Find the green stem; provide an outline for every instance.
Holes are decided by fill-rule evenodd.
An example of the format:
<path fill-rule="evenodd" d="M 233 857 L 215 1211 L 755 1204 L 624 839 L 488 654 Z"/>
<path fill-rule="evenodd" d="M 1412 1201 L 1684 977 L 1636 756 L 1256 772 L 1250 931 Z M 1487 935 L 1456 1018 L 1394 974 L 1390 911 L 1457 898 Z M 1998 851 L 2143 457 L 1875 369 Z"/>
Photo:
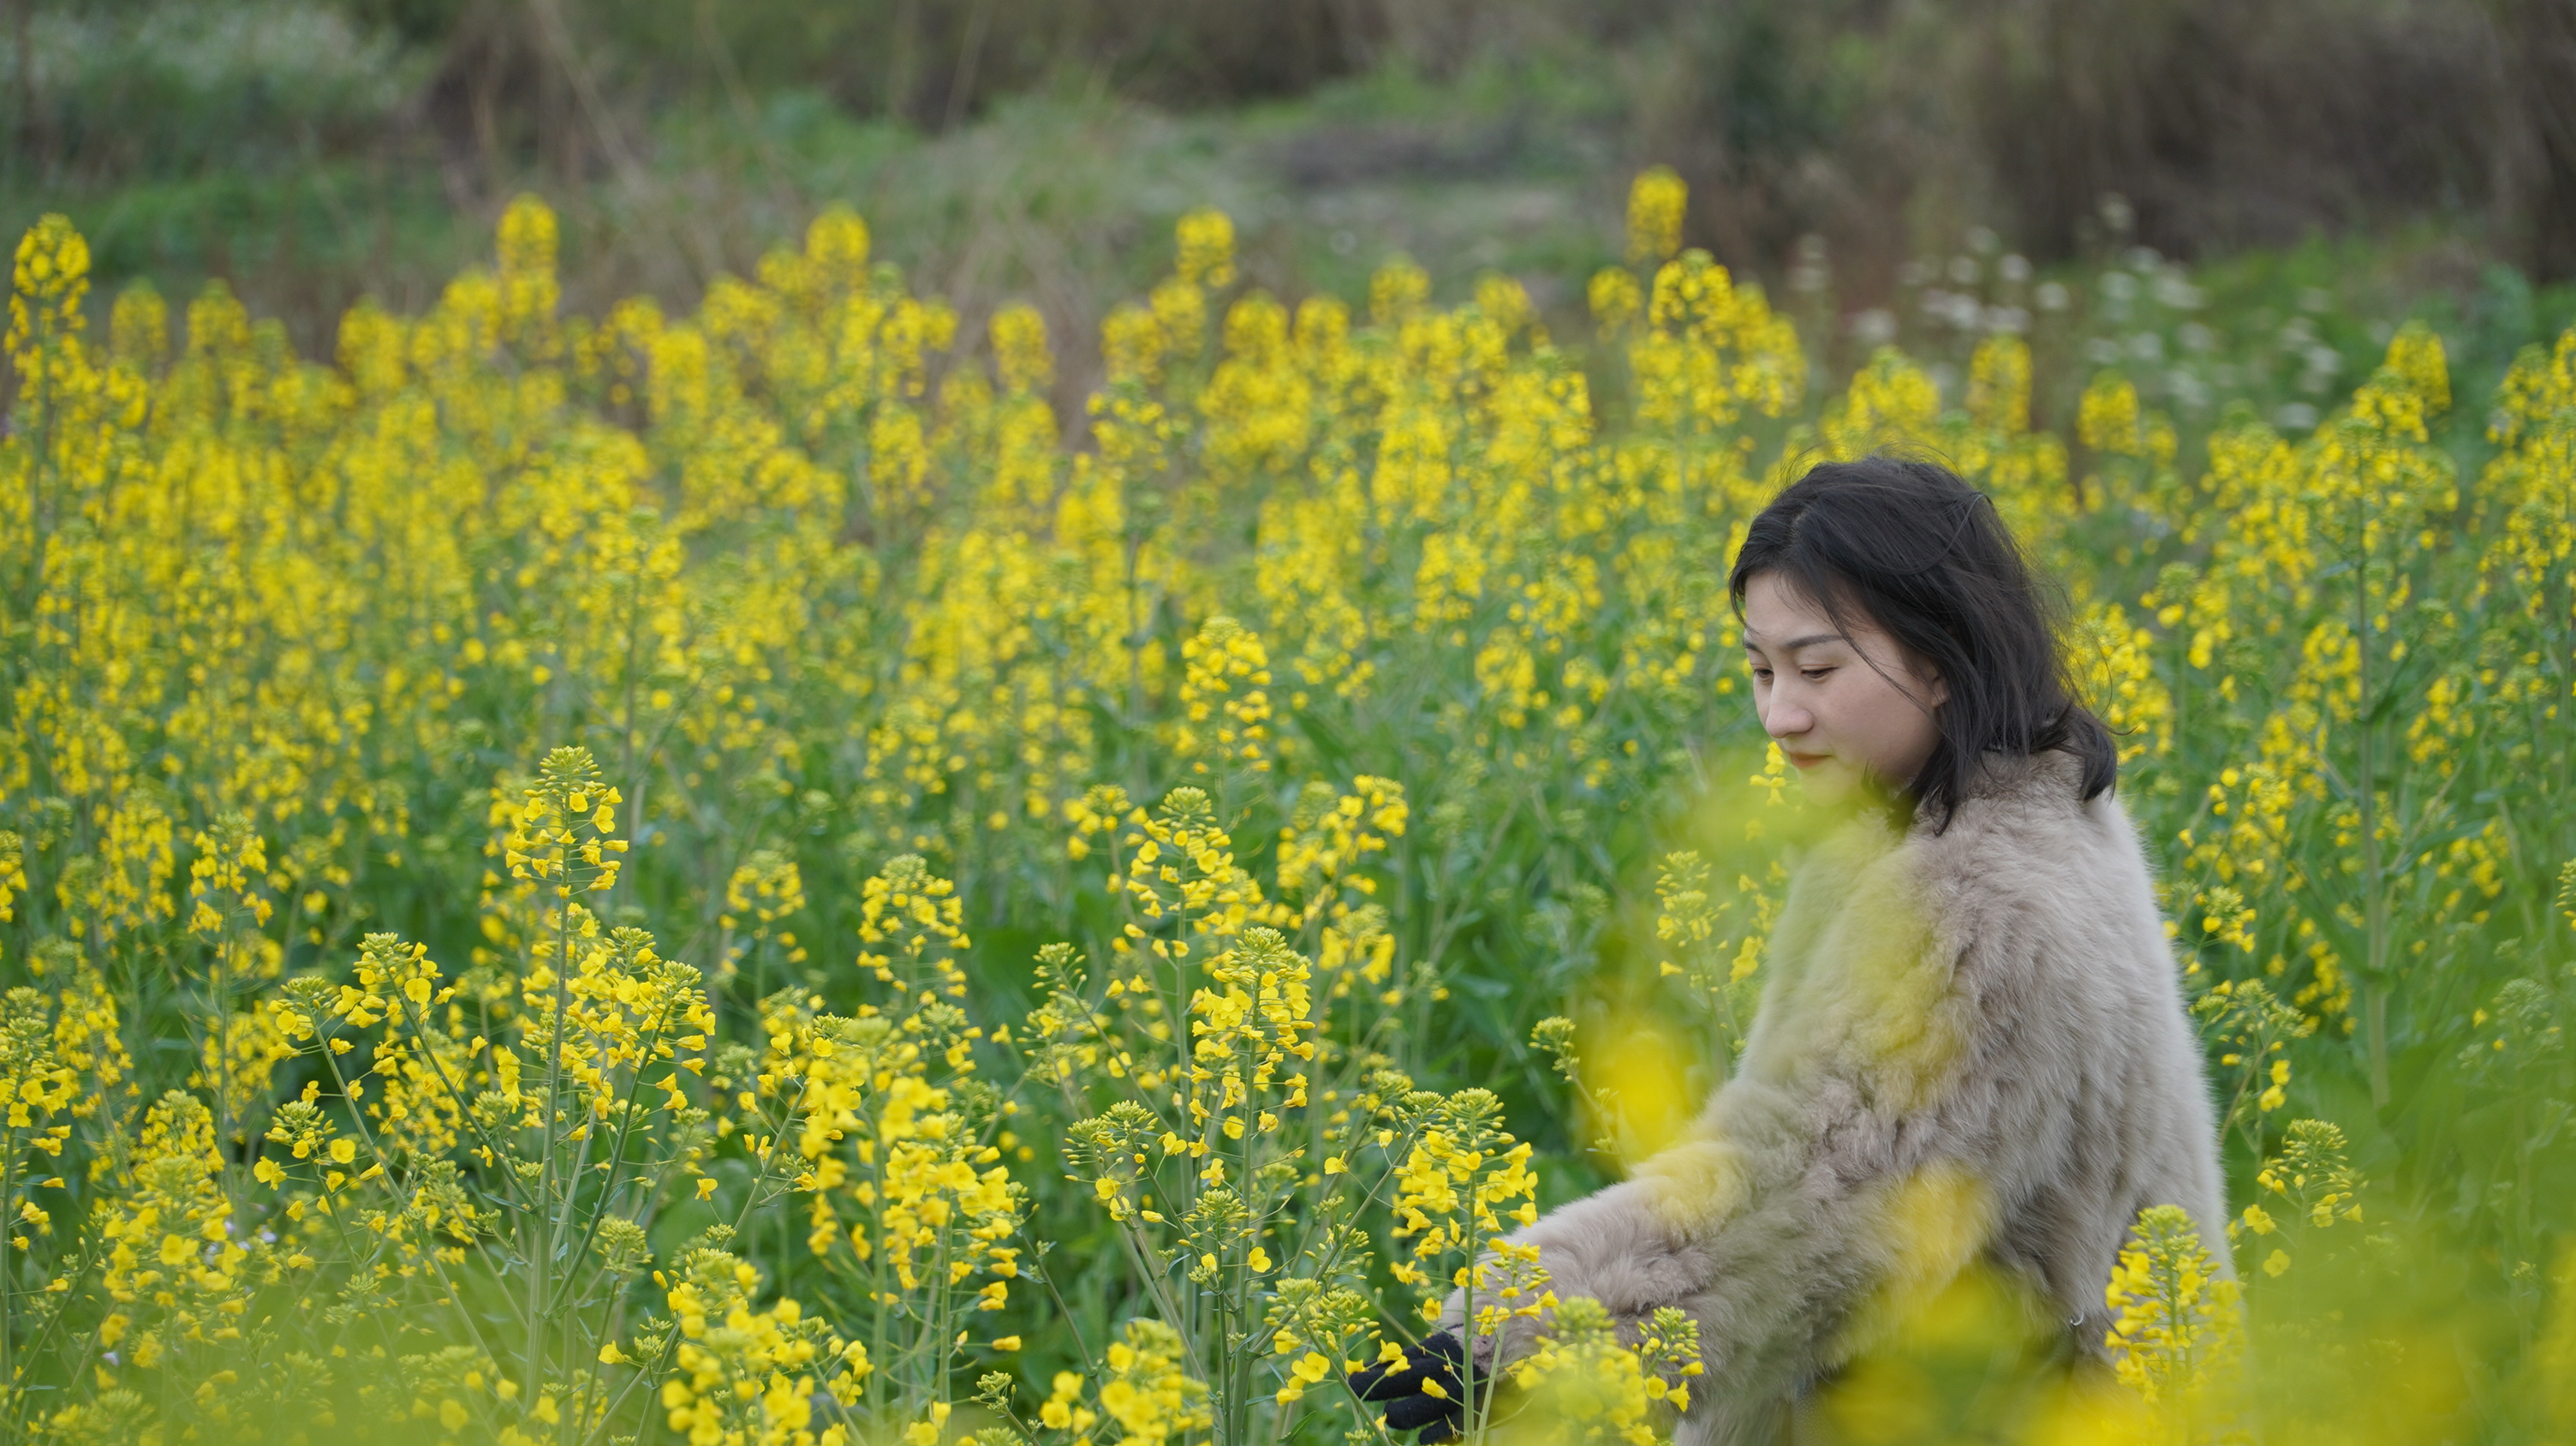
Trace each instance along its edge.
<path fill-rule="evenodd" d="M 18 1327 L 15 1283 L 20 1261 L 0 1262 L 0 1389 L 7 1390 L 13 1420 L 17 1402 L 22 1393 L 14 1347 Z M 14 1127 L 0 1138 L 0 1210 L 7 1210 L 11 1224 L 18 1216 L 19 1136 Z"/>
<path fill-rule="evenodd" d="M 2388 917 L 2384 868 L 2378 835 L 2377 801 L 2376 712 L 2372 691 L 2372 647 L 2368 572 L 2370 561 L 2366 483 L 2358 501 L 2360 557 L 2354 589 L 2359 668 L 2356 725 L 2359 731 L 2357 784 L 2365 898 L 2365 1033 L 2370 1087 L 2374 1109 L 2385 1109 L 2391 1098 L 2386 1021 L 2389 982 L 2386 978 Z"/>
<path fill-rule="evenodd" d="M 522 1388 L 529 1400 L 536 1400 L 541 1385 L 545 1337 L 544 1319 L 549 1308 L 551 1253 L 556 1246 L 558 1221 L 543 1218 L 552 1212 L 560 1099 L 562 1050 L 568 1000 L 570 917 L 570 850 L 557 845 L 554 876 L 562 895 L 556 912 L 555 990 L 550 1020 L 547 1079 L 542 1098 L 540 1174 L 534 1202 L 540 1217 L 530 1222 L 533 1248 L 524 1254 L 529 1272 L 525 1327 Z"/>

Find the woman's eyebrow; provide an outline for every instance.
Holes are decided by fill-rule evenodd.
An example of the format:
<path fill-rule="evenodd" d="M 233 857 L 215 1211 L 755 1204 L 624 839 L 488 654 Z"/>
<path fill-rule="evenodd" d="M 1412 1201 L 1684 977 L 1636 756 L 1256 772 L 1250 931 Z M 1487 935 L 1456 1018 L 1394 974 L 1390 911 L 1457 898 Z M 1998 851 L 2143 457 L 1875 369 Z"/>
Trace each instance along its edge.
<path fill-rule="evenodd" d="M 1844 641 L 1843 635 L 1836 633 L 1816 633 L 1789 640 L 1777 646 L 1784 651 L 1792 651 L 1820 643 Z M 1763 646 L 1749 632 L 1744 637 L 1745 647 L 1754 648 Z"/>

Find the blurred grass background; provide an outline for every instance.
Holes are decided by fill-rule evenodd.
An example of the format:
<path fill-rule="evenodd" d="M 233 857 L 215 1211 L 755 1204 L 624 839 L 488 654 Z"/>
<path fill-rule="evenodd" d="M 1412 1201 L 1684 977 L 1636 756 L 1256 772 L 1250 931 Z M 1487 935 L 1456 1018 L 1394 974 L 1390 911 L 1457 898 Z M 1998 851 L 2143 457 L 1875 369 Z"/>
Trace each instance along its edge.
<path fill-rule="evenodd" d="M 638 292 L 680 307 L 838 201 L 868 216 L 883 254 L 977 321 L 1006 300 L 1034 301 L 1057 331 L 1067 409 L 1098 379 L 1084 370 L 1097 317 L 1156 273 L 1172 217 L 1207 202 L 1235 215 L 1253 280 L 1281 293 L 1355 293 L 1389 254 L 1410 253 L 1449 291 L 1489 268 L 1518 275 L 1560 332 L 1580 334 L 1583 277 L 1616 257 L 1625 181 L 1646 163 L 1671 163 L 1693 184 L 1685 238 L 1766 285 L 1798 319 L 1822 372 L 1844 374 L 1881 339 L 1939 363 L 2000 323 L 2032 332 L 2043 423 L 2062 425 L 2089 368 L 2118 361 L 2193 433 L 2211 395 L 2249 394 L 2285 425 L 2360 377 L 2397 321 L 2423 315 L 2444 329 L 2475 385 L 2576 308 L 2576 6 L 2553 0 L 1121 0 L 9 0 L 0 33 L 0 226 L 66 210 L 94 243 L 103 298 L 135 276 L 182 296 L 219 277 L 316 355 L 361 294 L 410 312 L 484 252 L 497 211 L 520 190 L 543 192 L 564 217 L 568 305 L 591 311 Z"/>

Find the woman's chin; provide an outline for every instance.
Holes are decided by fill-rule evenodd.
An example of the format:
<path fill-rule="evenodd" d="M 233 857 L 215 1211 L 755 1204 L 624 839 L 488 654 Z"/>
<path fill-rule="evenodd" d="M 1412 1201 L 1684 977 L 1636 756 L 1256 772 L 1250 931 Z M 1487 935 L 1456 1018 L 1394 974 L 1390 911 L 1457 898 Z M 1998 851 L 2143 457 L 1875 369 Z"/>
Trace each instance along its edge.
<path fill-rule="evenodd" d="M 1850 763 L 1840 758 L 1828 757 L 1803 771 L 1800 777 L 1805 800 L 1812 807 L 1827 809 L 1859 809 L 1889 805 L 1901 792 L 1883 776 L 1867 767 Z"/>
<path fill-rule="evenodd" d="M 1812 804 L 1830 806 L 1848 802 L 1858 794 L 1864 781 L 1860 772 L 1837 758 L 1828 757 L 1800 771 L 1800 780 L 1805 797 Z"/>

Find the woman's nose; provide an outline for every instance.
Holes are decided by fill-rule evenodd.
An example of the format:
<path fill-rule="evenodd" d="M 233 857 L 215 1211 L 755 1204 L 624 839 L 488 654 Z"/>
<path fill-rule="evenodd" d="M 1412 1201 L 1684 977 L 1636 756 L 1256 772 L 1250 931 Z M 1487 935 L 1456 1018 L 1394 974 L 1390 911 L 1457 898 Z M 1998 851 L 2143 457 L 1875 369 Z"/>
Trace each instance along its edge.
<path fill-rule="evenodd" d="M 1775 694 L 1762 719 L 1767 734 L 1775 739 L 1792 737 L 1805 733 L 1812 727 L 1813 720 L 1809 710 L 1780 698 Z"/>

